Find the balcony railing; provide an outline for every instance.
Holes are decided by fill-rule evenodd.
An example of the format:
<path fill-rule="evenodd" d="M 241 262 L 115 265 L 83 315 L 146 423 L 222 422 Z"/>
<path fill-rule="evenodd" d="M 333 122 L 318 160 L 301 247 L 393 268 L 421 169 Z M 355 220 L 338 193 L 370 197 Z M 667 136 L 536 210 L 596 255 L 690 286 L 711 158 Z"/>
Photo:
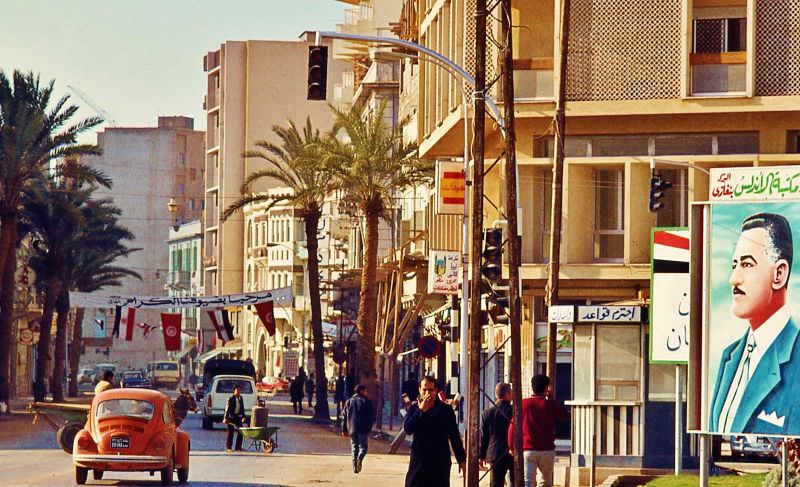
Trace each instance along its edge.
<path fill-rule="evenodd" d="M 742 93 L 746 92 L 746 52 L 724 52 L 720 53 L 692 53 L 690 58 L 691 66 L 691 83 L 693 95 L 706 95 Z"/>
<path fill-rule="evenodd" d="M 520 59 L 515 59 L 513 63 L 514 67 L 514 94 L 516 99 L 552 99 L 554 95 L 553 84 L 553 57 L 546 57 L 544 58 Z"/>

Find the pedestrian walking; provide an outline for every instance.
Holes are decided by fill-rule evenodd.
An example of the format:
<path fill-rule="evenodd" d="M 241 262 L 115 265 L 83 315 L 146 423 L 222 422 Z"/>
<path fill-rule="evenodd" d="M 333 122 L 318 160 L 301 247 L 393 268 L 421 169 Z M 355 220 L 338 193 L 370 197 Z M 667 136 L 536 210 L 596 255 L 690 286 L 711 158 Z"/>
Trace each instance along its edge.
<path fill-rule="evenodd" d="M 296 376 L 291 382 L 289 388 L 290 399 L 292 403 L 294 414 L 302 414 L 303 404 L 303 380 L 300 376 Z"/>
<path fill-rule="evenodd" d="M 226 440 L 226 452 L 231 452 L 234 430 L 237 432 L 235 447 L 236 452 L 242 450 L 243 437 L 241 433 L 238 429 L 242 427 L 242 423 L 245 416 L 244 404 L 241 395 L 241 385 L 235 384 L 233 390 L 233 395 L 228 399 L 224 413 L 223 423 L 225 423 L 228 429 Z"/>
<path fill-rule="evenodd" d="M 355 388 L 355 394 L 345 403 L 341 425 L 342 429 L 342 435 L 350 437 L 353 462 L 353 469 L 356 474 L 360 472 L 362 468 L 363 462 L 368 450 L 368 443 L 369 435 L 375 420 L 375 414 L 373 405 L 366 395 L 366 386 L 363 384 L 358 384 Z"/>
<path fill-rule="evenodd" d="M 450 450 L 451 446 L 461 473 L 465 470 L 466 455 L 460 435 L 454 411 L 449 405 L 439 400 L 436 380 L 430 376 L 425 376 L 421 381 L 417 401 L 411 405 L 404 421 L 404 430 L 407 435 L 413 435 L 409 467 L 405 481 L 405 487 L 449 487 L 451 463 Z"/>
<path fill-rule="evenodd" d="M 486 467 L 486 461 L 491 465 L 490 476 L 490 487 L 504 487 L 507 472 L 511 475 L 511 485 L 513 485 L 513 457 L 509 454 L 508 441 L 508 433 L 513 411 L 511 402 L 512 398 L 511 386 L 506 383 L 498 383 L 495 388 L 495 395 L 496 401 L 495 405 L 485 410 L 482 415 L 481 424 L 481 437 L 479 453 L 479 465 L 482 469 Z"/>
<path fill-rule="evenodd" d="M 345 396 L 344 398 L 345 388 L 345 382 L 343 374 L 340 373 L 337 378 L 335 382 L 334 398 L 334 402 L 337 408 L 337 420 L 339 419 L 339 415 L 344 406 Z"/>
<path fill-rule="evenodd" d="M 308 399 L 308 407 L 311 408 L 312 406 L 312 400 L 314 393 L 315 384 L 314 379 L 314 373 L 311 373 L 305 381 L 304 387 L 306 395 Z"/>
<path fill-rule="evenodd" d="M 195 400 L 191 395 L 188 388 L 180 388 L 180 394 L 176 399 L 173 406 L 174 407 L 176 426 L 180 426 L 187 414 L 190 410 L 194 412 L 198 410 Z"/>
<path fill-rule="evenodd" d="M 552 396 L 549 377 L 540 374 L 533 377 L 531 381 L 533 396 L 522 401 L 522 443 L 524 462 L 524 487 L 533 487 L 537 485 L 541 487 L 553 487 L 553 472 L 555 457 L 555 421 L 568 421 L 569 413 Z M 513 417 L 512 424 L 508 431 L 508 441 L 509 447 L 513 452 Z M 541 480 L 536 479 L 541 472 Z"/>
<path fill-rule="evenodd" d="M 106 390 L 114 388 L 114 373 L 110 370 L 106 370 L 103 374 L 102 378 L 97 384 L 94 391 L 95 395 L 96 395 Z"/>

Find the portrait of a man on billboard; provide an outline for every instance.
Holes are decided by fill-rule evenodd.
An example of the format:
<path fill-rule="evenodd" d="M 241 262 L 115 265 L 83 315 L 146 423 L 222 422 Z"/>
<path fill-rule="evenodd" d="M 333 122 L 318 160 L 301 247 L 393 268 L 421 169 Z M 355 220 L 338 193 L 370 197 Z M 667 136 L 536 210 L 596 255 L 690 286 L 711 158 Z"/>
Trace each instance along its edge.
<path fill-rule="evenodd" d="M 750 203 L 744 204 L 713 205 L 712 223 L 710 319 L 706 336 L 709 344 L 708 407 L 708 431 L 719 433 L 748 433 L 786 435 L 800 435 L 800 323 L 792 317 L 791 296 L 800 297 L 800 292 L 793 292 L 791 280 L 794 250 L 793 226 L 800 228 L 799 204 Z"/>

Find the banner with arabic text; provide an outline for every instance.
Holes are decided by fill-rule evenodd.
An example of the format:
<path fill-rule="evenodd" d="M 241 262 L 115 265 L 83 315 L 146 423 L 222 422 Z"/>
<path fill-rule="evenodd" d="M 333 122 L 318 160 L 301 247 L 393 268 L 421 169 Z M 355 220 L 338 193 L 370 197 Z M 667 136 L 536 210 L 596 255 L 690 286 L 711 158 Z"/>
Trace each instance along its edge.
<path fill-rule="evenodd" d="M 92 293 L 76 292 L 70 292 L 70 304 L 75 307 L 94 308 L 104 308 L 123 307 L 160 309 L 177 308 L 215 308 L 254 305 L 266 301 L 291 302 L 292 295 L 290 286 L 276 290 L 217 296 L 148 296 L 126 295 L 113 295 L 103 296 Z"/>
<path fill-rule="evenodd" d="M 800 200 L 800 165 L 789 166 L 734 167 L 722 168 L 712 168 L 710 178 L 709 197 L 711 201 L 782 200 Z"/>
<path fill-rule="evenodd" d="M 689 263 L 689 230 L 685 228 L 652 228 L 650 315 L 650 363 L 687 363 L 689 356 L 689 296 L 690 286 Z"/>

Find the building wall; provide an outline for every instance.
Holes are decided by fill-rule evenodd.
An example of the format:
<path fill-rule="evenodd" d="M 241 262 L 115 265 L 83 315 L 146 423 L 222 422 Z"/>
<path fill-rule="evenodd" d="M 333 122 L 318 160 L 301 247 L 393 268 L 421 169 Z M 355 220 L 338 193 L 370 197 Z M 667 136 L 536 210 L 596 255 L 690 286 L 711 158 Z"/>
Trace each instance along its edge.
<path fill-rule="evenodd" d="M 112 290 L 121 294 L 162 295 L 168 278 L 169 260 L 168 248 L 164 244 L 168 238 L 170 226 L 182 221 L 199 218 L 202 198 L 203 132 L 192 130 L 192 119 L 184 117 L 159 117 L 158 127 L 109 127 L 98 134 L 98 144 L 103 150 L 103 155 L 83 157 L 82 161 L 108 175 L 115 184 L 110 191 L 100 187 L 95 194 L 98 198 L 109 197 L 123 211 L 119 222 L 134 234 L 135 239 L 127 243 L 130 247 L 142 249 L 116 261 L 117 265 L 140 273 L 143 279 L 123 278 L 121 287 Z M 159 336 L 151 335 L 146 339 L 136 330 L 133 341 L 116 340 L 110 358 L 122 369 L 129 367 L 143 367 L 147 361 L 167 356 Z M 157 325 L 161 320 L 157 311 L 139 310 L 136 317 L 137 321 Z M 95 310 L 87 310 L 84 322 L 84 336 L 95 336 Z M 177 213 L 170 213 L 168 206 L 171 197 L 180 205 Z M 113 324 L 113 310 L 99 310 L 109 318 L 106 322 Z M 84 360 L 105 361 L 105 357 L 91 356 Z"/>

